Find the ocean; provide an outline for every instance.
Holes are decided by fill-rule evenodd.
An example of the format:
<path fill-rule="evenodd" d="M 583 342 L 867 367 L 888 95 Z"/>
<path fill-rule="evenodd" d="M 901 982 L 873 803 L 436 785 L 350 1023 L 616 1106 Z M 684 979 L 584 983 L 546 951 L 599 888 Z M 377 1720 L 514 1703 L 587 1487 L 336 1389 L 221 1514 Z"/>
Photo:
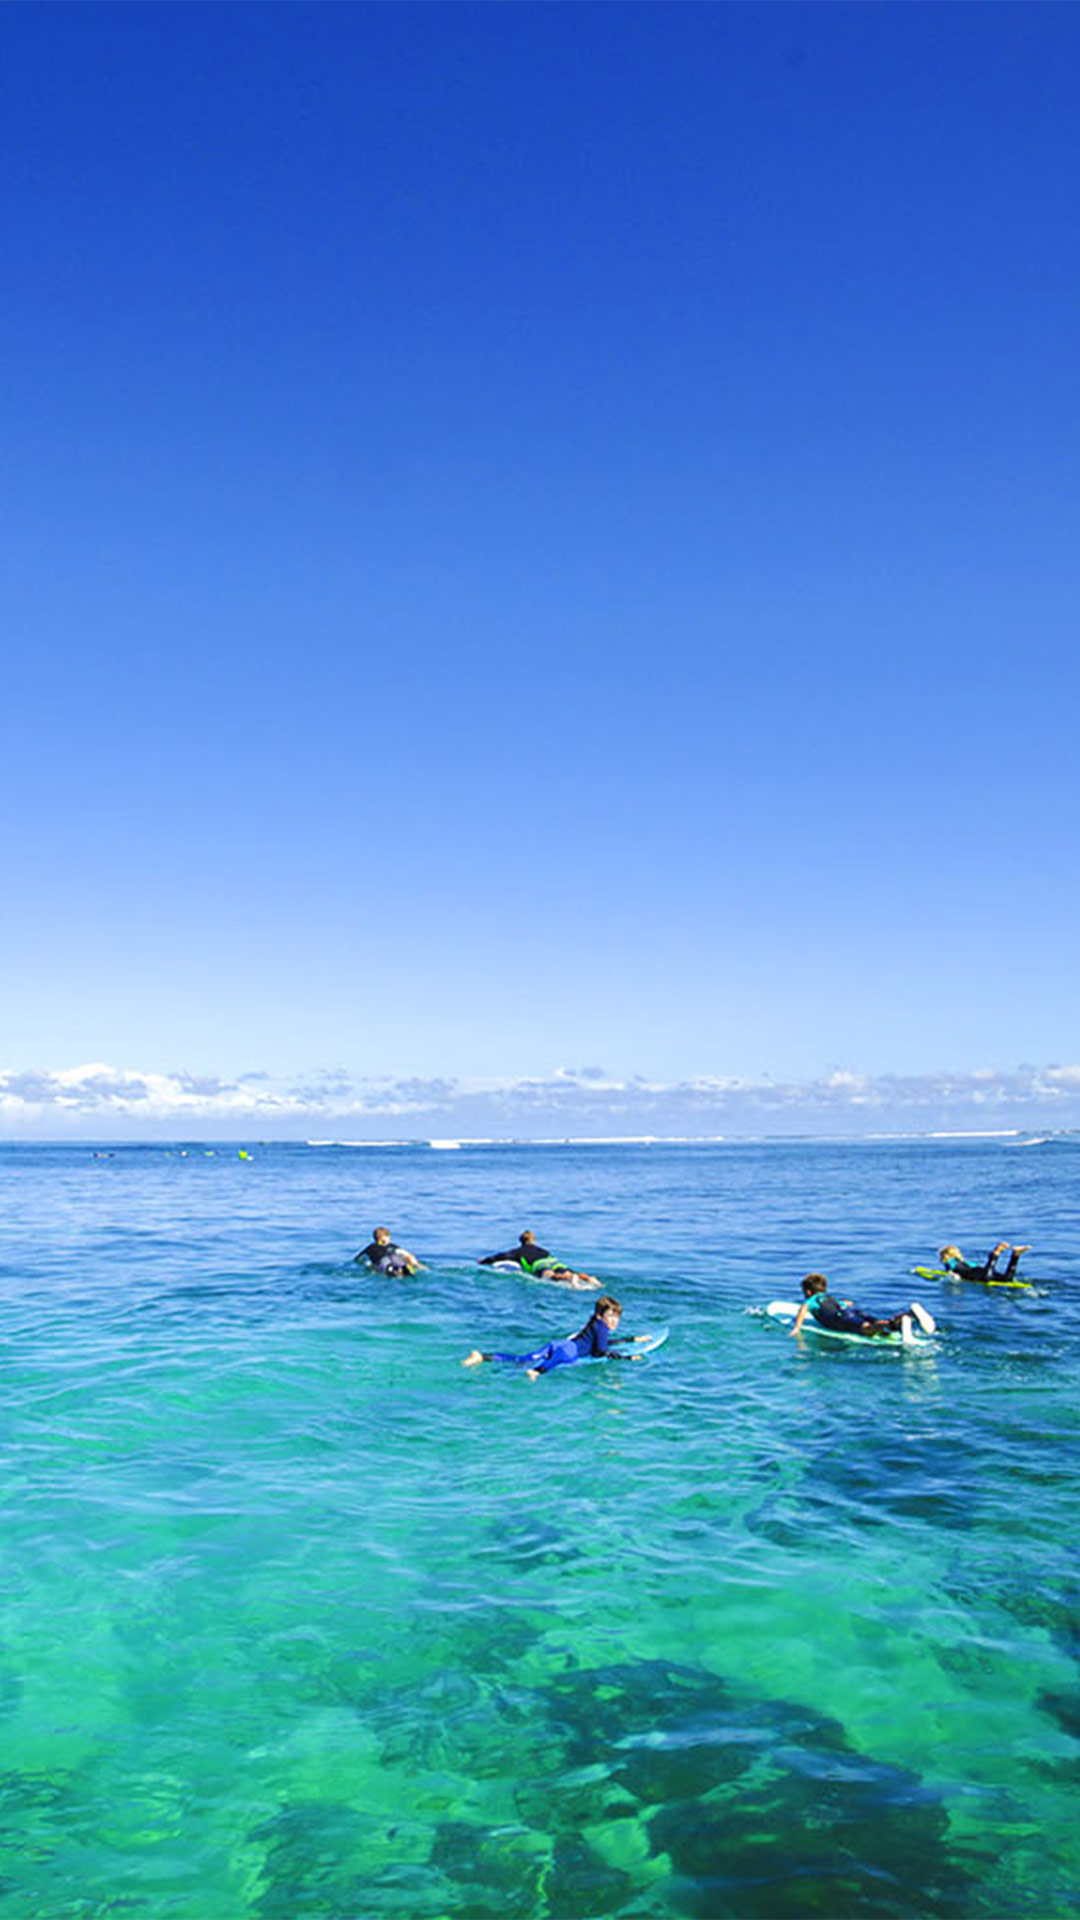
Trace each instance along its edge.
<path fill-rule="evenodd" d="M 316 1920 L 648 1917 L 1071 1920 L 1080 1906 L 1080 1581 L 1076 1451 L 1080 1374 L 1080 1141 L 1005 1139 L 840 1143 L 385 1146 L 158 1146 L 0 1147 L 0 1326 L 4 1544 L 0 1607 L 0 1915 L 3 1920 Z M 581 1325 L 588 1297 L 474 1265 L 525 1227 L 620 1296 L 626 1333 L 670 1325 L 669 1343 L 638 1365 L 578 1365 L 531 1383 L 511 1367 L 461 1368 L 470 1347 L 526 1349 Z M 920 1297 L 939 1319 L 939 1337 L 914 1351 L 791 1338 L 762 1308 L 822 1268 L 838 1292 L 888 1312 Z M 911 1279 L 948 1239 L 977 1254 L 999 1239 L 1032 1243 L 1030 1293 Z M 409 1282 L 364 1275 L 350 1258 L 381 1223 L 428 1265 Z"/>

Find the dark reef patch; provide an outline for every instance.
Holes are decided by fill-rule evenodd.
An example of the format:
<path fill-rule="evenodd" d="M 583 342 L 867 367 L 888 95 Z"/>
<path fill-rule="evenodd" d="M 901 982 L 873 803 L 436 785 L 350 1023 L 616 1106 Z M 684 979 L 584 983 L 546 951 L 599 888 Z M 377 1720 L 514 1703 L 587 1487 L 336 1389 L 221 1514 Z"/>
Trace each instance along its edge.
<path fill-rule="evenodd" d="M 966 1911 L 972 1882 L 947 1847 L 947 1815 L 916 1775 L 853 1750 L 836 1721 L 786 1702 L 742 1696 L 705 1670 L 651 1661 L 557 1679 L 545 1692 L 551 1729 L 563 1751 L 564 1769 L 516 1795 L 523 1818 L 556 1834 L 620 1815 L 641 1820 L 655 1855 L 667 1855 L 675 1879 L 666 1884 L 669 1911 L 721 1920 L 787 1920 L 787 1916 L 859 1914 L 859 1920 L 947 1920 Z M 584 1856 L 557 1847 L 550 1878 L 555 1912 L 589 1912 L 570 1903 L 579 1872 L 587 1876 Z"/>

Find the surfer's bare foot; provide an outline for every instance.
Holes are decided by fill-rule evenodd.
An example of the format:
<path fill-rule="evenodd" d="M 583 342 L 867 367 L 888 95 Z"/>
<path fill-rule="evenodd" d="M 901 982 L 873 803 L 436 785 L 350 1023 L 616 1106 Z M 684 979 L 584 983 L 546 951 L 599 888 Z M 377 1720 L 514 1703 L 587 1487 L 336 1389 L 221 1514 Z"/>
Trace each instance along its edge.
<path fill-rule="evenodd" d="M 471 1367 L 481 1363 L 484 1357 L 482 1351 L 473 1349 L 470 1353 L 463 1361 L 462 1366 Z"/>
<path fill-rule="evenodd" d="M 1031 1249 L 1031 1245 L 1019 1245 L 1013 1247 L 1012 1251 L 1018 1256 Z"/>
<path fill-rule="evenodd" d="M 527 1377 L 530 1381 L 534 1381 L 540 1377 L 540 1373 L 538 1369 L 527 1369 L 526 1372 Z"/>

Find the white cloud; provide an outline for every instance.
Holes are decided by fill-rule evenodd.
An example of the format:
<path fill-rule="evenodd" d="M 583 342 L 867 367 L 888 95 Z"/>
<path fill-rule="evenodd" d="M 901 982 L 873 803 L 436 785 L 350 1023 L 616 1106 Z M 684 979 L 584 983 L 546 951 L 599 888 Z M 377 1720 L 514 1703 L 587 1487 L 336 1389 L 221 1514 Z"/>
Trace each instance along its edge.
<path fill-rule="evenodd" d="M 713 1136 L 803 1132 L 938 1131 L 950 1128 L 1080 1127 L 1080 1065 L 876 1077 L 837 1067 L 815 1081 L 748 1080 L 705 1075 L 674 1082 L 608 1076 L 599 1069 L 556 1070 L 546 1077 L 465 1082 L 441 1077 L 359 1078 L 340 1068 L 319 1069 L 303 1080 L 285 1084 L 256 1069 L 229 1079 L 210 1073 L 125 1069 L 96 1062 L 49 1072 L 25 1069 L 0 1071 L 0 1128 L 9 1138 L 66 1136 L 87 1138 L 189 1136 L 340 1137 L 361 1126 L 368 1137 Z"/>

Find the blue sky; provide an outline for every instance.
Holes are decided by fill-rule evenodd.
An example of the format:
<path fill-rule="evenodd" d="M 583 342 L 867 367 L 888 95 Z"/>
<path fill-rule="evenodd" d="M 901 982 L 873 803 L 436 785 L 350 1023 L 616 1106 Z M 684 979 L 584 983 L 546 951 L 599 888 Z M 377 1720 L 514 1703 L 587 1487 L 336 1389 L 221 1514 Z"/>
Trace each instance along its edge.
<path fill-rule="evenodd" d="M 291 1125 L 365 1106 L 355 1089 L 439 1083 L 499 1090 L 506 1130 L 533 1125 L 527 1087 L 595 1067 L 589 1131 L 679 1131 L 697 1085 L 784 1086 L 818 1125 L 821 1087 L 924 1085 L 934 1125 L 941 1086 L 1009 1088 L 1009 1109 L 1080 1120 L 1076 812 L 1080 14 L 1048 6 L 14 6 L 1 15 L 6 512 L 0 537 L 4 850 L 0 1124 L 17 1133 L 77 1123 L 48 1086 L 275 1087 Z M 664 1127 L 632 1124 L 649 1106 L 601 1088 L 667 1088 Z M 77 1124 L 141 1120 L 98 1092 Z M 211 1093 L 186 1118 L 222 1118 Z"/>

